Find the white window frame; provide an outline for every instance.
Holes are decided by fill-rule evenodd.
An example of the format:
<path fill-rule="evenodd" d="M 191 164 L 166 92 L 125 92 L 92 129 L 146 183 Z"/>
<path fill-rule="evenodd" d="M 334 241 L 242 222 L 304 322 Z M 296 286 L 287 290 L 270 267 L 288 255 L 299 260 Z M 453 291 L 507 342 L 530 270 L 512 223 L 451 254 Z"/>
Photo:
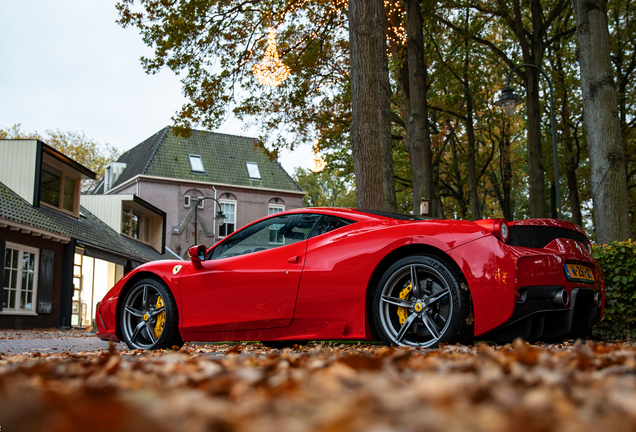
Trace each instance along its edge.
<path fill-rule="evenodd" d="M 205 169 L 203 164 L 202 157 L 201 155 L 191 154 L 189 154 L 189 160 L 191 167 L 192 172 L 201 173 L 205 173 Z M 194 167 L 198 164 L 200 164 L 200 170 L 198 166 Z"/>
<path fill-rule="evenodd" d="M 184 207 L 186 208 L 190 208 L 191 206 L 191 199 L 190 195 L 184 195 Z"/>
<path fill-rule="evenodd" d="M 232 223 L 234 224 L 234 228 L 233 232 L 237 230 L 237 226 L 236 222 L 237 218 L 237 208 L 238 208 L 236 200 L 219 200 L 219 204 L 227 204 L 234 205 L 234 221 L 230 222 L 228 222 L 227 217 L 225 214 L 226 218 L 224 221 L 224 225 L 228 223 Z M 220 226 L 219 229 L 219 238 L 223 238 L 226 236 L 221 236 L 220 233 Z"/>
<path fill-rule="evenodd" d="M 269 204 L 268 207 L 268 215 L 270 215 L 285 211 L 285 206 L 280 204 Z M 274 211 L 271 210 L 276 210 Z"/>
<path fill-rule="evenodd" d="M 258 165 L 256 162 L 246 162 L 246 167 L 248 171 L 248 175 L 250 179 L 259 180 L 262 178 L 260 172 Z"/>
<path fill-rule="evenodd" d="M 19 264 L 16 288 L 16 304 L 17 308 L 13 309 L 3 308 L 0 314 L 9 315 L 18 315 L 37 316 L 37 296 L 39 269 L 39 249 L 19 244 L 8 242 L 5 243 L 5 255 L 1 257 L 2 261 L 2 271 L 5 272 L 6 249 L 18 250 L 19 258 Z M 19 310 L 19 306 L 22 289 L 22 269 L 20 264 L 22 260 L 21 257 L 25 251 L 35 255 L 34 261 L 33 280 L 33 291 L 31 303 L 32 305 L 32 310 L 28 311 L 23 311 Z M 2 290 L 2 298 L 4 298 L 5 287 L 3 285 Z M 8 284 L 9 282 L 5 280 L 3 284 Z"/>

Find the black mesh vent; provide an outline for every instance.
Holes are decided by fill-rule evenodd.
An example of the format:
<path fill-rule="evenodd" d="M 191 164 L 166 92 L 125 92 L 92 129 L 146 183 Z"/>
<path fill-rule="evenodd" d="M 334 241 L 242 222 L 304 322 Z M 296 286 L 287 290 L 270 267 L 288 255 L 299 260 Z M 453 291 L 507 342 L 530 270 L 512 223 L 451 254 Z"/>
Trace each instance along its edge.
<path fill-rule="evenodd" d="M 534 248 L 543 248 L 553 240 L 559 238 L 571 239 L 579 242 L 585 247 L 587 247 L 587 240 L 585 236 L 575 231 L 557 227 L 535 226 L 516 226 L 514 225 L 510 227 L 510 236 L 507 243 L 513 246 L 518 246 Z"/>

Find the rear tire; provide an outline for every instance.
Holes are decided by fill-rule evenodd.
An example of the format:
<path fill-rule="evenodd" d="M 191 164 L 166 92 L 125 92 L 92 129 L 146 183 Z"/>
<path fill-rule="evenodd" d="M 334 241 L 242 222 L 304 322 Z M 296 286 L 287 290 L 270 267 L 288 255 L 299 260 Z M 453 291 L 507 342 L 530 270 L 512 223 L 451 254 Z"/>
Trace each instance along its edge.
<path fill-rule="evenodd" d="M 180 347 L 183 343 L 178 330 L 178 312 L 173 295 L 163 283 L 153 278 L 147 278 L 137 282 L 125 295 L 122 305 L 120 326 L 123 339 L 130 349 L 156 349 L 169 348 L 175 345 Z"/>
<path fill-rule="evenodd" d="M 389 345 L 429 348 L 436 348 L 441 343 L 455 343 L 470 340 L 472 333 L 472 326 L 468 323 L 471 309 L 470 295 L 462 274 L 453 267 L 448 265 L 437 257 L 425 255 L 413 255 L 398 260 L 386 270 L 373 292 L 372 309 L 374 323 L 382 341 Z M 413 286 L 412 280 L 418 282 Z"/>

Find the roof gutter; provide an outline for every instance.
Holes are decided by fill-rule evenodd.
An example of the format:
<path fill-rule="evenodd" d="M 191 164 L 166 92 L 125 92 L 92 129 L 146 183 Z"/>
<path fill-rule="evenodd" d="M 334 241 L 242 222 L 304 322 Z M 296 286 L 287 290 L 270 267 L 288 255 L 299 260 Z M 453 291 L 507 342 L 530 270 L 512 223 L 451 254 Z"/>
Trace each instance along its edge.
<path fill-rule="evenodd" d="M 8 228 L 12 231 L 19 231 L 24 234 L 30 234 L 35 237 L 40 237 L 46 240 L 50 240 L 54 242 L 59 242 L 63 244 L 70 243 L 71 237 L 34 227 L 30 225 L 22 224 L 8 219 L 0 218 L 0 228 Z"/>
<path fill-rule="evenodd" d="M 99 252 L 98 254 L 92 254 L 88 256 L 96 255 L 94 258 L 104 259 L 104 260 L 125 266 L 127 261 L 129 260 L 134 263 L 138 263 L 142 264 L 149 261 L 144 260 L 137 256 L 128 255 L 115 252 L 111 250 L 88 243 L 82 241 L 76 240 L 76 246 L 84 247 L 85 251 L 91 249 L 95 250 Z M 105 259 L 107 256 L 119 257 L 123 259 L 122 261 Z"/>
<path fill-rule="evenodd" d="M 298 191 L 249 186 L 226 184 L 214 182 L 215 183 L 210 182 L 190 180 L 152 176 L 139 174 L 134 177 L 119 185 L 108 190 L 105 194 L 116 194 L 118 190 L 128 186 L 139 179 L 145 179 L 158 181 L 162 181 L 192 184 L 199 185 L 208 185 L 222 187 L 272 192 L 288 194 L 303 196 L 307 194 L 305 191 Z"/>

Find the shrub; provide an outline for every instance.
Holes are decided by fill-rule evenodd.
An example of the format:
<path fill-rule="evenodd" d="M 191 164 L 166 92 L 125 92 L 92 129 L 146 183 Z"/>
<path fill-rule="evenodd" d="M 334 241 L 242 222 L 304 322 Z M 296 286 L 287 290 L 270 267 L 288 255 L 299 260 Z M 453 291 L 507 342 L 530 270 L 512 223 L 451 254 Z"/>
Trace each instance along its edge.
<path fill-rule="evenodd" d="M 623 242 L 617 242 L 601 245 L 593 245 L 593 255 L 603 269 L 605 278 L 605 308 L 603 320 L 593 329 L 593 336 L 601 339 L 610 340 L 620 339 L 625 340 L 636 339 L 636 242 L 628 240 Z"/>

